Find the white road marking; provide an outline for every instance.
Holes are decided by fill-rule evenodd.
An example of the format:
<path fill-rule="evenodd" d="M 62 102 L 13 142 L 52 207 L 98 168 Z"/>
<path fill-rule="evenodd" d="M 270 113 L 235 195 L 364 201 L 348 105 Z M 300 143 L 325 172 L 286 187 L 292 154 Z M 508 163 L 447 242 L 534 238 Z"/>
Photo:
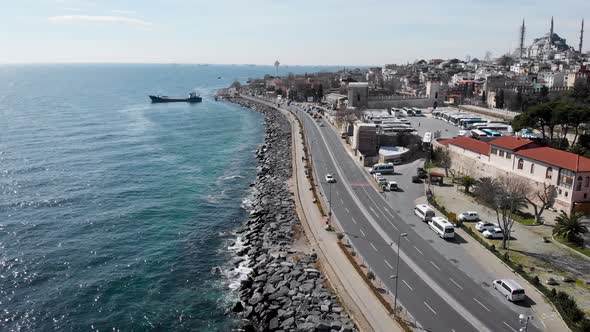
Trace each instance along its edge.
<path fill-rule="evenodd" d="M 340 200 L 342 204 L 343 206 L 344 204 L 344 202 L 342 198 L 340 198 Z"/>
<path fill-rule="evenodd" d="M 431 261 L 430 262 L 434 267 L 440 271 L 441 270 L 436 264 Z"/>
<path fill-rule="evenodd" d="M 404 237 L 403 237 L 406 241 L 411 242 L 407 236 L 406 236 Z"/>
<path fill-rule="evenodd" d="M 345 207 L 345 211 L 348 213 L 350 213 L 349 209 Z"/>
<path fill-rule="evenodd" d="M 451 278 L 449 278 L 456 286 L 462 290 L 463 290 L 463 287 L 460 285 L 455 281 Z"/>
<path fill-rule="evenodd" d="M 451 329 L 451 332 L 457 332 L 453 329 Z"/>
<path fill-rule="evenodd" d="M 392 269 L 393 269 L 392 265 L 385 259 L 385 263 Z"/>
<path fill-rule="evenodd" d="M 414 291 L 412 287 L 404 280 L 402 278 L 402 282 L 412 291 Z"/>
<path fill-rule="evenodd" d="M 366 237 L 366 235 L 361 228 L 360 230 L 359 228 L 361 235 L 362 233 L 363 237 Z"/>
<path fill-rule="evenodd" d="M 370 241 L 370 244 L 375 251 L 377 252 L 378 250 Z"/>
<path fill-rule="evenodd" d="M 353 218 L 351 216 L 351 218 L 353 222 L 353 223 L 357 224 L 357 221 Z"/>
<path fill-rule="evenodd" d="M 508 324 L 507 323 L 503 321 L 502 323 L 511 329 L 512 331 L 517 332 L 517 330 L 516 330 Z"/>
<path fill-rule="evenodd" d="M 388 221 L 392 226 L 393 227 L 398 231 L 400 230 L 395 226 L 391 220 L 388 220 Z"/>
<path fill-rule="evenodd" d="M 488 308 L 475 298 L 473 298 L 475 301 L 488 311 L 492 311 Z"/>
<path fill-rule="evenodd" d="M 374 214 L 374 215 L 378 217 L 377 213 L 376 212 L 370 205 L 369 208 Z"/>
<path fill-rule="evenodd" d="M 422 251 L 415 246 L 413 247 L 422 255 L 424 255 Z"/>
<path fill-rule="evenodd" d="M 429 306 L 427 302 L 424 301 L 423 303 L 435 314 L 437 314 L 436 311 L 434 311 L 432 307 Z"/>

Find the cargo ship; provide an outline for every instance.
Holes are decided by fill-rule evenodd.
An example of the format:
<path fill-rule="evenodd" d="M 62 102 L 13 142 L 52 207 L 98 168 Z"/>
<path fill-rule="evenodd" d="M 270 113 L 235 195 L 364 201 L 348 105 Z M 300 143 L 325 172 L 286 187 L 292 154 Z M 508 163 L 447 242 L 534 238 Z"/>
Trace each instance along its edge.
<path fill-rule="evenodd" d="M 157 103 L 178 102 L 184 102 L 195 103 L 202 102 L 202 97 L 198 96 L 195 92 L 191 92 L 188 98 L 177 98 L 165 96 L 159 96 L 149 95 L 150 100 L 151 98 L 152 103 Z"/>

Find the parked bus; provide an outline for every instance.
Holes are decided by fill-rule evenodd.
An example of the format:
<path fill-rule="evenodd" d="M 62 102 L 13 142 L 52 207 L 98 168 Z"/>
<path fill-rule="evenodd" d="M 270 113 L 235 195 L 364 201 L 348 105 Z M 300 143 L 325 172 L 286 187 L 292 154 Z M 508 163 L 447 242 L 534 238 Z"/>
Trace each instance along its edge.
<path fill-rule="evenodd" d="M 369 171 L 370 174 L 378 173 L 385 174 L 393 174 L 394 172 L 394 164 L 392 163 L 378 163 L 380 164 L 375 164 Z"/>
<path fill-rule="evenodd" d="M 493 137 L 498 137 L 503 136 L 498 132 L 494 131 L 490 129 L 482 129 L 482 131 L 486 133 L 488 136 Z"/>
<path fill-rule="evenodd" d="M 486 133 L 482 130 L 477 129 L 473 129 L 472 131 L 471 129 L 471 137 L 476 139 L 484 137 L 488 137 L 487 133 Z"/>

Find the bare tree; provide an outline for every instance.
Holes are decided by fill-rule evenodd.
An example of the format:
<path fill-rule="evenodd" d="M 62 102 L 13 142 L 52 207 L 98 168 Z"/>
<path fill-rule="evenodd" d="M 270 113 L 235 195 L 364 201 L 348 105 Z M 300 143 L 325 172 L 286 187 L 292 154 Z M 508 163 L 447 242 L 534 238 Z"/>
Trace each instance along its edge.
<path fill-rule="evenodd" d="M 526 190 L 527 184 L 524 179 L 512 177 L 502 177 L 498 179 L 486 178 L 482 178 L 476 190 L 476 195 L 490 207 L 495 211 L 499 227 L 502 231 L 503 236 L 502 245 L 503 249 L 509 250 L 510 236 L 514 221 L 512 217 L 515 212 L 527 206 Z"/>
<path fill-rule="evenodd" d="M 543 183 L 543 188 L 533 191 L 529 191 L 530 194 L 526 196 L 526 199 L 529 204 L 531 204 L 534 210 L 536 224 L 543 224 L 542 215 L 543 211 L 547 208 L 553 205 L 556 192 L 556 187 L 547 183 Z"/>
<path fill-rule="evenodd" d="M 439 147 L 435 149 L 434 154 L 434 161 L 441 167 L 445 169 L 445 176 L 448 177 L 448 171 L 450 167 L 451 169 L 452 163 L 452 159 L 448 150 Z"/>

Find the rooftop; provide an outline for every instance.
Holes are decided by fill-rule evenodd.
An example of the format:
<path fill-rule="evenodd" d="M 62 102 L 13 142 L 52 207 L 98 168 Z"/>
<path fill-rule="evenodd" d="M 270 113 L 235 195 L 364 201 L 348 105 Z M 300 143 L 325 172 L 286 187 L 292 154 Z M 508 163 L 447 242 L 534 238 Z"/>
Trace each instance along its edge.
<path fill-rule="evenodd" d="M 516 154 L 528 158 L 543 162 L 551 165 L 577 172 L 590 172 L 590 159 L 580 156 L 576 154 L 548 147 L 535 147 L 521 150 L 514 154 Z"/>
<path fill-rule="evenodd" d="M 485 155 L 489 155 L 489 144 L 475 139 L 462 136 L 445 141 L 445 142 L 441 144 L 449 145 L 453 145 L 478 153 Z"/>
<path fill-rule="evenodd" d="M 533 141 L 527 139 L 519 138 L 511 136 L 503 136 L 496 139 L 492 140 L 489 144 L 500 147 L 501 148 L 512 150 L 516 150 L 525 146 L 531 143 L 533 143 Z"/>

